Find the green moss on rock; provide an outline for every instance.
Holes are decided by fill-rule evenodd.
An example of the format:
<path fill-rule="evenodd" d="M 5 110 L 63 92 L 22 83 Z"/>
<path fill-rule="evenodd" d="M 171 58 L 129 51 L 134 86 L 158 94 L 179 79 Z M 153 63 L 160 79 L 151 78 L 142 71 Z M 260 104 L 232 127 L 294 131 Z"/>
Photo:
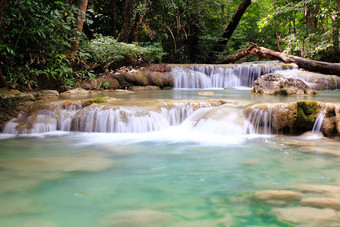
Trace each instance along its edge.
<path fill-rule="evenodd" d="M 320 106 L 317 102 L 313 101 L 299 101 L 301 102 L 297 102 L 297 111 L 295 120 L 294 124 L 296 129 L 297 128 L 302 129 L 311 130 L 314 124 L 314 123 L 320 112 Z"/>

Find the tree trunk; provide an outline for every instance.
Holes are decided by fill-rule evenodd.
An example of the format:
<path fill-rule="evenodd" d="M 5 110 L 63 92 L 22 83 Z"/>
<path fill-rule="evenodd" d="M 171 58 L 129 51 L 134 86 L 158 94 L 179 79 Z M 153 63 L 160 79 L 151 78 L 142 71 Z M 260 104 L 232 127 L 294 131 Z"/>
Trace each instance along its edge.
<path fill-rule="evenodd" d="M 242 1 L 239 5 L 237 10 L 234 15 L 233 14 L 232 20 L 227 27 L 225 31 L 222 36 L 225 39 L 221 41 L 220 44 L 226 45 L 229 40 L 231 37 L 234 31 L 237 27 L 241 19 L 247 8 L 251 3 L 251 0 L 242 0 Z"/>
<path fill-rule="evenodd" d="M 79 33 L 81 33 L 83 29 L 83 26 L 86 12 L 88 3 L 88 0 L 79 0 L 78 7 L 81 13 L 82 14 L 78 15 L 77 21 L 77 25 L 75 33 L 75 39 L 72 43 L 71 46 L 71 50 L 70 57 L 72 61 L 73 59 L 74 61 L 76 52 L 79 46 L 79 41 L 80 41 L 79 37 Z"/>
<path fill-rule="evenodd" d="M 226 29 L 222 35 L 223 40 L 217 43 L 212 49 L 209 54 L 209 56 L 213 61 L 216 60 L 216 53 L 219 53 L 224 50 L 225 47 L 232 35 L 234 31 L 237 27 L 244 13 L 247 8 L 251 3 L 251 0 L 241 0 L 243 1 L 239 4 L 238 8 L 232 18 L 232 20 L 228 25 Z"/>
<path fill-rule="evenodd" d="M 276 28 L 275 26 L 276 32 L 276 38 L 279 51 L 282 52 L 282 48 L 281 48 L 279 39 L 278 30 L 278 24 L 276 20 L 275 24 Z"/>
<path fill-rule="evenodd" d="M 0 69 L 0 88 L 8 87 L 7 86 L 7 82 L 5 78 L 2 74 L 1 67 Z"/>
<path fill-rule="evenodd" d="M 111 33 L 113 37 L 116 37 L 117 23 L 117 4 L 118 0 L 111 0 L 111 13 L 112 27 L 112 31 Z"/>
<path fill-rule="evenodd" d="M 123 23 L 118 39 L 119 42 L 124 42 L 128 43 L 129 42 L 129 38 L 131 22 L 133 9 L 134 4 L 134 0 L 125 0 L 125 4 L 123 12 Z"/>
<path fill-rule="evenodd" d="M 143 21 L 144 16 L 147 10 L 147 8 L 141 12 L 137 13 L 134 23 L 131 29 L 130 36 L 128 41 L 131 42 L 137 42 L 138 38 L 138 35 L 139 29 Z M 147 0 L 142 0 L 141 3 L 141 4 L 146 6 L 147 2 Z"/>
<path fill-rule="evenodd" d="M 266 59 L 277 60 L 286 63 L 296 63 L 299 67 L 309 71 L 322 73 L 327 74 L 340 76 L 340 64 L 312 60 L 285 54 L 278 52 L 262 47 L 256 45 L 252 45 L 245 50 L 239 53 L 234 56 L 227 59 L 219 63 L 231 63 L 236 61 L 250 54 L 256 56 L 261 59 L 266 58 Z"/>
<path fill-rule="evenodd" d="M 7 3 L 11 0 L 0 0 L 0 18 L 1 20 L 4 11 L 7 5 Z"/>

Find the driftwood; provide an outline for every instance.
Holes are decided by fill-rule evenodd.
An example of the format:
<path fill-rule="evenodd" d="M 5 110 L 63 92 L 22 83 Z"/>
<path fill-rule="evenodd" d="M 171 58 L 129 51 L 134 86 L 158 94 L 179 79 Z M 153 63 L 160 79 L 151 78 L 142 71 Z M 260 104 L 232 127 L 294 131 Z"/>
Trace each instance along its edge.
<path fill-rule="evenodd" d="M 309 71 L 322 73 L 324 74 L 335 75 L 340 76 L 340 64 L 318 61 L 307 59 L 300 57 L 289 55 L 274 51 L 273 50 L 258 46 L 254 44 L 249 47 L 243 51 L 219 63 L 223 64 L 232 63 L 250 54 L 255 56 L 261 59 L 266 59 L 277 60 L 286 63 L 293 63 L 297 64 L 299 68 L 302 68 Z"/>

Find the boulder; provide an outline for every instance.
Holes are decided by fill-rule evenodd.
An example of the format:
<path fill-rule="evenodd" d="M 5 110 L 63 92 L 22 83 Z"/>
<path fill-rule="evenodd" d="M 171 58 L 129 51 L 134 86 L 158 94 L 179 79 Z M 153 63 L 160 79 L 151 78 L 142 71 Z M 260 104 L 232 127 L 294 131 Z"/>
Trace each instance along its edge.
<path fill-rule="evenodd" d="M 247 107 L 244 111 L 244 115 L 252 125 L 256 127 L 254 124 L 256 123 L 258 127 L 262 127 L 266 126 L 270 123 L 272 128 L 282 133 L 294 133 L 301 134 L 308 131 L 311 131 L 318 118 L 318 123 L 321 123 L 321 133 L 327 136 L 335 136 L 340 134 L 340 103 L 326 103 L 304 100 L 306 101 L 301 101 L 289 103 L 263 103 Z M 314 133 L 320 133 L 317 131 Z"/>
<path fill-rule="evenodd" d="M 306 95 L 314 95 L 318 94 L 302 81 L 298 79 L 289 78 L 285 78 L 284 76 L 277 74 L 267 74 L 260 77 L 254 81 L 253 86 L 251 91 L 253 93 L 251 94 L 269 95 L 281 95 L 285 96 Z"/>

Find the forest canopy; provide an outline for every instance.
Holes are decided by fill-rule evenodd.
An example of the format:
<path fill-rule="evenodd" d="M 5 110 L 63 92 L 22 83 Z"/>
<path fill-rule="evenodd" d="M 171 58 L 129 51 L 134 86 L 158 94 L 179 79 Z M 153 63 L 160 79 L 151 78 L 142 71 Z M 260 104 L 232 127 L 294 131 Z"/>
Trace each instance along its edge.
<path fill-rule="evenodd" d="M 92 0 L 45 1 L 41 0 L 2 0 L 0 6 L 0 46 L 1 74 L 0 83 L 16 88 L 27 89 L 42 88 L 50 83 L 56 84 L 58 88 L 65 85 L 76 85 L 76 81 L 83 78 L 93 78 L 99 73 L 109 70 L 113 70 L 125 65 L 137 65 L 154 62 L 177 63 L 207 63 L 225 59 L 243 50 L 253 43 L 281 52 L 316 60 L 324 60 L 332 62 L 340 62 L 339 45 L 339 1 L 327 0 L 253 0 L 244 13 L 231 37 L 226 40 L 223 36 L 242 0 Z M 227 43 L 217 50 L 216 48 L 219 43 Z M 246 60 L 257 60 L 252 56 L 248 56 Z"/>

